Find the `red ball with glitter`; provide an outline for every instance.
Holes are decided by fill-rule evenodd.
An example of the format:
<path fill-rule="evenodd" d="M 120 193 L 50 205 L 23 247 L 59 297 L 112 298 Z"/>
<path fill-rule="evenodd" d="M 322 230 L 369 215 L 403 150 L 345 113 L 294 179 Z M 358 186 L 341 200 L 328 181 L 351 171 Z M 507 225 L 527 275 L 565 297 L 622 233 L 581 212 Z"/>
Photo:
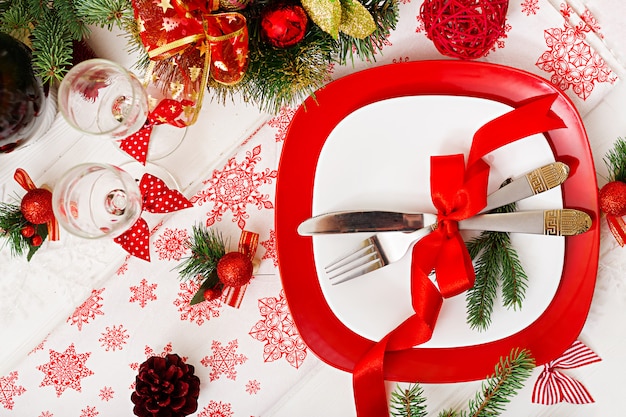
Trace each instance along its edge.
<path fill-rule="evenodd" d="M 230 252 L 226 254 L 218 261 L 216 269 L 219 280 L 226 286 L 239 287 L 248 283 L 252 277 L 253 269 L 253 264 L 248 256 L 240 252 Z"/>
<path fill-rule="evenodd" d="M 36 188 L 27 192 L 21 202 L 20 210 L 24 216 L 25 219 L 29 222 L 36 225 L 46 223 L 54 219 L 54 214 L 52 208 L 52 193 L 48 190 L 40 188 Z"/>
<path fill-rule="evenodd" d="M 425 0 L 420 9 L 420 17 L 423 22 L 427 37 L 432 40 L 438 51 L 444 55 L 462 59 L 475 59 L 485 56 L 494 46 L 497 41 L 505 32 L 506 15 L 508 8 L 508 0 Z"/>
<path fill-rule="evenodd" d="M 280 3 L 275 5 L 269 6 L 263 11 L 261 21 L 261 32 L 264 39 L 273 46 L 279 48 L 286 48 L 297 44 L 303 39 L 306 33 L 308 22 L 308 16 L 301 6 L 293 4 L 286 4 Z"/>
<path fill-rule="evenodd" d="M 608 214 L 616 216 L 622 216 L 626 215 L 626 183 L 619 181 L 612 181 L 603 186 L 599 194 L 599 201 L 601 210 Z"/>

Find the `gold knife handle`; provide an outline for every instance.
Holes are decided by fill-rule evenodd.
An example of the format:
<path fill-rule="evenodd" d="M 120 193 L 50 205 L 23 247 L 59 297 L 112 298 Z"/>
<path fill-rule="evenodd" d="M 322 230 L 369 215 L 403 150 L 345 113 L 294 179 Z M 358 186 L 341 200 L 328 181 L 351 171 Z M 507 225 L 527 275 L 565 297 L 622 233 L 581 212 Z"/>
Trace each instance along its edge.
<path fill-rule="evenodd" d="M 578 210 L 570 209 L 553 210 L 544 210 L 544 235 L 565 236 L 571 236 L 580 234 L 586 232 L 591 226 L 592 222 L 591 218 L 588 214 Z"/>
<path fill-rule="evenodd" d="M 569 174 L 569 167 L 565 164 L 561 162 L 555 162 L 536 169 L 526 174 L 526 178 L 534 194 L 537 194 L 546 191 L 563 183 L 567 178 Z"/>
<path fill-rule="evenodd" d="M 591 217 L 587 214 L 581 211 L 573 209 L 556 209 L 554 210 L 533 210 L 508 213 L 485 214 L 475 216 L 459 222 L 459 229 L 464 230 L 490 231 L 516 233 L 539 234 L 553 236 L 572 236 L 586 232 L 591 226 Z"/>

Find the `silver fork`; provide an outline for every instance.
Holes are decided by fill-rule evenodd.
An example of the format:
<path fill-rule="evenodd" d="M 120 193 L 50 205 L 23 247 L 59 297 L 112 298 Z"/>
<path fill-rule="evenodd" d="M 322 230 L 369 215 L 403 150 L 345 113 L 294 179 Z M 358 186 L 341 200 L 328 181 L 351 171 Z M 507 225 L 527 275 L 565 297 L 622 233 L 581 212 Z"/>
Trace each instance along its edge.
<path fill-rule="evenodd" d="M 402 232 L 387 232 L 374 234 L 364 240 L 351 252 L 342 256 L 325 266 L 325 272 L 334 285 L 348 281 L 388 265 L 401 259 L 406 253 L 413 243 L 430 233 L 437 226 L 433 225 L 410 233 Z M 486 212 L 548 190 L 562 184 L 569 174 L 569 166 L 559 162 L 554 162 L 531 171 L 516 180 L 508 179 L 501 188 L 488 196 L 487 205 L 480 213 Z"/>

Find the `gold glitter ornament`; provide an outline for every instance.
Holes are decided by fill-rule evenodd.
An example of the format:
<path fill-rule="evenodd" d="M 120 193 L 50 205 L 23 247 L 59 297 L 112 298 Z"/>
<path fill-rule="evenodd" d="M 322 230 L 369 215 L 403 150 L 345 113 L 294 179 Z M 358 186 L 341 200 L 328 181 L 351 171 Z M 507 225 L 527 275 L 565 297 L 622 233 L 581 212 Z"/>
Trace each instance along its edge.
<path fill-rule="evenodd" d="M 302 0 L 301 3 L 311 20 L 316 24 L 324 31 L 329 34 L 335 39 L 337 39 L 342 15 L 342 6 L 339 0 Z"/>
<path fill-rule="evenodd" d="M 363 39 L 371 35 L 376 29 L 376 25 L 372 16 L 368 10 L 357 0 L 342 0 L 341 2 L 342 10 L 339 31 L 349 36 L 360 39 Z"/>

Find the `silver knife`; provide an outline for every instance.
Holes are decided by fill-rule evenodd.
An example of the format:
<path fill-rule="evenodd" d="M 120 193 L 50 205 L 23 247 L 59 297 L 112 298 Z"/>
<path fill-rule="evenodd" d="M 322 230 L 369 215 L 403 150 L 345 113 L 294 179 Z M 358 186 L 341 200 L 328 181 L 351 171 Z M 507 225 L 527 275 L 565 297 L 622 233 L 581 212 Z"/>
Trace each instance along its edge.
<path fill-rule="evenodd" d="M 364 218 L 354 215 L 362 212 L 340 212 L 317 216 L 302 222 L 298 228 L 298 233 L 305 236 L 321 233 L 340 233 L 373 231 L 377 232 L 388 231 L 415 231 L 430 223 L 426 222 L 421 218 L 422 214 L 405 215 L 401 213 L 384 212 L 363 212 L 371 213 Z M 569 167 L 561 162 L 554 162 L 533 170 L 518 178 L 512 180 L 491 194 L 487 198 L 487 205 L 481 212 L 486 212 L 498 207 L 518 201 L 551 189 L 563 183 L 569 174 Z M 378 228 L 372 229 L 372 222 L 377 220 Z M 419 221 L 422 226 L 416 227 L 415 221 Z"/>
<path fill-rule="evenodd" d="M 572 236 L 586 232 L 591 226 L 591 218 L 587 213 L 573 209 L 553 209 L 549 210 L 534 210 L 506 213 L 481 214 L 458 222 L 460 230 L 496 231 L 503 232 L 537 234 L 560 236 Z M 299 234 L 305 236 L 321 234 L 396 231 L 413 232 L 419 230 L 436 228 L 437 215 L 427 213 L 406 213 L 379 211 L 342 211 L 315 216 L 301 223 L 298 229 Z"/>

